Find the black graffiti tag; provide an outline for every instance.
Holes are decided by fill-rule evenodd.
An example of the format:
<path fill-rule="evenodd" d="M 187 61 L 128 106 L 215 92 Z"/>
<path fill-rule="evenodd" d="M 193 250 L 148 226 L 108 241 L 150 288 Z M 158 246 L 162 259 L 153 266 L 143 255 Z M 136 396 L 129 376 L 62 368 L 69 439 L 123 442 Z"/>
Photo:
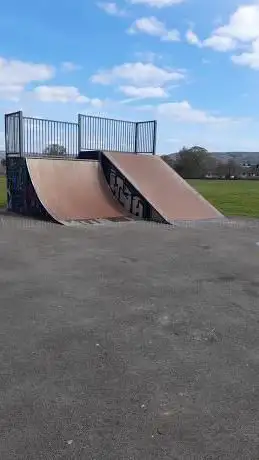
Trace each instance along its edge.
<path fill-rule="evenodd" d="M 127 211 L 139 217 L 143 217 L 144 213 L 144 206 L 140 198 L 136 194 L 132 194 L 131 190 L 127 187 L 122 178 L 118 174 L 117 176 L 116 172 L 111 168 L 109 181 L 111 190 L 113 194 L 117 199 L 124 207 Z"/>

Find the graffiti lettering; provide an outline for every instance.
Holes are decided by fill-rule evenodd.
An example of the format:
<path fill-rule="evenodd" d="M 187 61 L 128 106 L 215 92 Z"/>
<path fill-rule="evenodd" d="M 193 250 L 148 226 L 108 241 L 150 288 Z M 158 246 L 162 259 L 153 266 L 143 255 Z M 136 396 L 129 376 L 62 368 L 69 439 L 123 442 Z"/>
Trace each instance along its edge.
<path fill-rule="evenodd" d="M 110 174 L 109 181 L 110 187 L 114 195 L 115 195 L 116 185 L 116 175 L 113 169 L 112 171 L 111 169 Z"/>
<path fill-rule="evenodd" d="M 16 212 L 23 213 L 24 209 L 24 189 L 27 177 L 26 174 L 25 160 L 22 158 L 12 157 L 7 159 L 7 202 L 8 210 Z"/>
<path fill-rule="evenodd" d="M 123 197 L 124 199 L 122 204 L 123 204 L 125 209 L 129 212 L 133 213 L 132 204 L 133 197 L 132 196 L 130 191 L 128 187 L 125 186 L 123 192 Z"/>
<path fill-rule="evenodd" d="M 124 207 L 127 211 L 139 217 L 144 217 L 144 205 L 142 201 L 138 195 L 132 193 L 129 187 L 127 187 L 123 180 L 121 176 L 117 175 L 115 170 L 111 169 L 109 179 L 110 187 L 113 194 Z"/>
<path fill-rule="evenodd" d="M 110 186 L 113 193 L 116 198 L 123 204 L 123 190 L 124 184 L 122 179 L 118 176 L 116 174 L 114 170 L 111 170 L 110 177 Z"/>
<path fill-rule="evenodd" d="M 143 217 L 144 213 L 144 208 L 143 204 L 137 196 L 134 196 L 132 200 L 132 213 L 135 215 L 139 217 Z"/>

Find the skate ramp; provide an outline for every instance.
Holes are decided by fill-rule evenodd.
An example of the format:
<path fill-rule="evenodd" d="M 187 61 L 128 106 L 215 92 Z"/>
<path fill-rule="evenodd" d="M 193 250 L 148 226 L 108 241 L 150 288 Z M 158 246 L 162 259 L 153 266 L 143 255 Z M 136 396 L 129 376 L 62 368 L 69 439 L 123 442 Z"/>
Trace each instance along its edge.
<path fill-rule="evenodd" d="M 147 201 L 168 223 L 178 220 L 193 221 L 223 218 L 222 214 L 207 201 L 158 156 L 154 156 L 130 154 L 124 154 L 112 152 L 104 152 L 105 156 Z"/>
<path fill-rule="evenodd" d="M 40 159 L 32 158 L 26 160 L 29 174 L 34 188 L 39 200 L 51 217 L 58 222 L 63 223 L 73 220 L 116 219 L 129 217 L 120 205 L 113 197 L 103 176 L 100 165 L 97 161 L 66 160 L 54 159 Z"/>

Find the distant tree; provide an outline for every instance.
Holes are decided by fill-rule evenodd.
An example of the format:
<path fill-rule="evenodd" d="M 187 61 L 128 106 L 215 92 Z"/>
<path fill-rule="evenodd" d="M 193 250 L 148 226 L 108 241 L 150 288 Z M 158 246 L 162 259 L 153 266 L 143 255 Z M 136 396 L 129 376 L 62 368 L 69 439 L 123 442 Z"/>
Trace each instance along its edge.
<path fill-rule="evenodd" d="M 212 168 L 215 163 L 213 158 L 205 148 L 198 146 L 193 146 L 192 148 L 188 148 L 184 147 L 179 151 L 176 157 L 174 164 L 174 168 L 178 174 L 185 178 L 204 178 Z"/>
<path fill-rule="evenodd" d="M 57 144 L 50 144 L 45 148 L 44 153 L 45 154 L 48 156 L 62 156 L 66 155 L 66 149 L 63 145 Z"/>
<path fill-rule="evenodd" d="M 216 176 L 218 176 L 220 178 L 225 178 L 227 176 L 228 172 L 228 165 L 226 161 L 225 162 L 223 161 L 218 160 L 217 163 L 215 171 Z"/>
<path fill-rule="evenodd" d="M 227 170 L 226 179 L 230 179 L 232 177 L 238 177 L 241 173 L 243 168 L 233 159 L 235 158 L 232 158 L 228 160 L 227 165 Z"/>
<path fill-rule="evenodd" d="M 6 160 L 7 159 L 3 158 L 2 157 L 1 162 L 2 167 L 4 167 L 5 169 L 6 165 Z"/>
<path fill-rule="evenodd" d="M 217 164 L 218 163 L 216 158 L 209 154 L 207 156 L 207 164 L 206 168 L 207 170 L 207 174 L 211 175 L 212 176 L 216 176 Z"/>
<path fill-rule="evenodd" d="M 174 166 L 174 157 L 173 159 L 172 155 L 162 155 L 161 157 L 165 162 L 166 163 L 171 167 L 173 168 Z"/>

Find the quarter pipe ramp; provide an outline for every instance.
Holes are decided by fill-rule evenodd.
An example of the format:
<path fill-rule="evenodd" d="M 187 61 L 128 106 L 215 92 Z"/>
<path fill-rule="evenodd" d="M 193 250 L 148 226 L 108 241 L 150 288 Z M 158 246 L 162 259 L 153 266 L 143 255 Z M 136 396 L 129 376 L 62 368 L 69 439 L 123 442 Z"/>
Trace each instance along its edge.
<path fill-rule="evenodd" d="M 61 223 L 65 223 L 72 220 L 117 219 L 130 217 L 112 195 L 102 173 L 100 163 L 96 161 L 67 160 L 53 159 L 32 158 L 26 159 L 27 167 L 31 181 L 38 198 L 45 209 L 52 218 Z"/>
<path fill-rule="evenodd" d="M 222 214 L 218 211 L 190 186 L 177 174 L 158 156 L 151 156 L 110 152 L 98 152 L 99 161 L 95 160 L 14 157 L 8 159 L 8 209 L 13 212 L 47 219 L 51 218 L 60 223 L 67 224 L 77 221 L 84 221 L 109 220 L 122 221 L 136 218 L 172 224 L 176 221 L 205 221 L 223 218 Z"/>
<path fill-rule="evenodd" d="M 134 188 L 149 204 L 152 209 L 161 216 L 164 221 L 171 223 L 177 220 L 193 221 L 215 219 L 221 218 L 224 216 L 208 202 L 158 156 L 127 154 L 122 154 L 115 152 L 103 152 L 104 157 L 110 162 L 111 168 L 113 167 L 128 181 Z"/>

